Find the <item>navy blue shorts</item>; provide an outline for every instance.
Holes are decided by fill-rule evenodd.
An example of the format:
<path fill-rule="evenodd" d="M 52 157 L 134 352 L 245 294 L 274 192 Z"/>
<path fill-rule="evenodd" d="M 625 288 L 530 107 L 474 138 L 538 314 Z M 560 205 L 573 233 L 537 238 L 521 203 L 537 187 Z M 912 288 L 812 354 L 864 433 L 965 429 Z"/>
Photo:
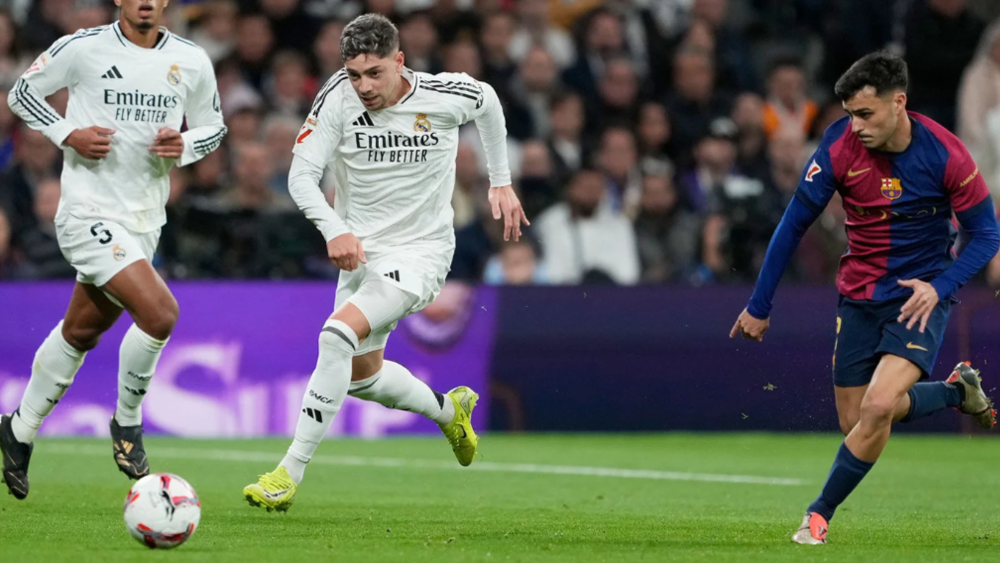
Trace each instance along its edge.
<path fill-rule="evenodd" d="M 943 339 L 952 303 L 949 299 L 940 302 L 930 316 L 924 333 L 919 333 L 919 321 L 910 330 L 906 330 L 906 323 L 897 323 L 900 310 L 909 297 L 898 298 L 880 302 L 854 300 L 841 296 L 838 303 L 837 336 L 834 349 L 833 366 L 834 385 L 842 387 L 866 386 L 872 379 L 875 369 L 883 354 L 892 354 L 909 360 L 922 369 L 922 378 L 928 378 L 935 364 Z"/>

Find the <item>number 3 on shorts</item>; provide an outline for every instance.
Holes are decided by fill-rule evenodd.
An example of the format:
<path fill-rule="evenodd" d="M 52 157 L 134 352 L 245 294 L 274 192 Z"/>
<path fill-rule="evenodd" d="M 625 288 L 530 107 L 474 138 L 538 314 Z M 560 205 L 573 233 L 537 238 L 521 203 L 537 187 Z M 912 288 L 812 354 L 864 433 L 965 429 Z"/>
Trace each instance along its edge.
<path fill-rule="evenodd" d="M 103 245 L 108 243 L 112 240 L 113 236 L 108 229 L 97 230 L 103 227 L 103 222 L 98 222 L 92 226 L 90 230 L 91 234 L 95 237 L 99 237 L 98 242 Z"/>

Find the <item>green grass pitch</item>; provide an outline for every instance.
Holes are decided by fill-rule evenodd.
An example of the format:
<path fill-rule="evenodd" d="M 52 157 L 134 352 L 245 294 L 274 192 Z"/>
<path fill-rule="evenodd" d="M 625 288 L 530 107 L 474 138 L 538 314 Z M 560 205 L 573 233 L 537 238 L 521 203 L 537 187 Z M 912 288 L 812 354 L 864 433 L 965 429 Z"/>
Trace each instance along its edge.
<path fill-rule="evenodd" d="M 146 444 L 154 471 L 172 471 L 188 479 L 200 494 L 203 509 L 201 525 L 190 542 L 172 551 L 149 551 L 125 531 L 120 511 L 129 483 L 113 464 L 110 444 L 100 440 L 40 439 L 31 466 L 31 495 L 25 502 L 0 497 L 0 562 L 65 561 L 188 561 L 253 563 L 258 561 L 443 562 L 735 561 L 742 562 L 827 561 L 928 562 L 995 561 L 1000 550 L 1000 443 L 990 438 L 902 436 L 891 441 L 881 462 L 836 515 L 827 546 L 793 546 L 788 538 L 820 488 L 841 438 L 833 435 L 663 434 L 659 435 L 488 435 L 481 440 L 479 470 L 460 469 L 442 439 L 327 440 L 310 466 L 293 508 L 285 515 L 247 507 L 240 490 L 281 459 L 287 440 L 206 441 L 150 438 Z M 625 472 L 593 468 L 648 470 Z"/>

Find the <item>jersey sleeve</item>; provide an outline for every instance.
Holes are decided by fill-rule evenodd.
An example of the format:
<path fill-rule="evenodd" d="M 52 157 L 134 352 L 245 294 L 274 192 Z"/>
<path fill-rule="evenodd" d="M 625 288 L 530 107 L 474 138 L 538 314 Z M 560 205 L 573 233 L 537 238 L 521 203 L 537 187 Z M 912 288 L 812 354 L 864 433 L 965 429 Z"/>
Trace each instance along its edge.
<path fill-rule="evenodd" d="M 838 181 L 834 168 L 831 153 L 831 146 L 840 136 L 828 130 L 824 137 L 803 171 L 794 196 L 818 216 L 824 210 L 838 187 Z"/>
<path fill-rule="evenodd" d="M 219 147 L 227 131 L 223 118 L 214 70 L 206 53 L 200 52 L 204 59 L 198 82 L 186 104 L 185 112 L 188 128 L 182 135 L 184 142 L 184 149 L 178 164 L 184 166 L 196 162 Z"/>
<path fill-rule="evenodd" d="M 976 216 L 984 209 L 991 205 L 990 192 L 982 175 L 966 148 L 957 138 L 952 137 L 943 141 L 949 153 L 943 177 L 943 184 L 949 196 L 954 211 L 960 222 L 964 224 L 967 219 Z"/>
<path fill-rule="evenodd" d="M 81 30 L 75 34 L 62 37 L 36 58 L 30 67 L 17 81 L 8 94 L 8 104 L 12 111 L 33 129 L 42 133 L 58 147 L 77 127 L 58 114 L 52 106 L 44 99 L 62 88 L 72 86 L 76 81 L 75 60 L 85 42 L 80 40 L 100 33 L 94 30 Z"/>
<path fill-rule="evenodd" d="M 478 81 L 463 73 L 442 73 L 426 81 L 424 87 L 438 92 L 451 94 L 456 121 L 460 125 L 474 120 L 482 140 L 486 155 L 491 187 L 507 186 L 512 184 L 507 151 L 507 129 L 501 103 L 493 87 L 487 83 Z"/>
<path fill-rule="evenodd" d="M 343 116 L 336 110 L 340 107 L 347 77 L 345 72 L 341 71 L 331 77 L 317 95 L 307 118 L 298 135 L 292 153 L 324 169 L 333 156 L 340 142 L 343 132 Z"/>

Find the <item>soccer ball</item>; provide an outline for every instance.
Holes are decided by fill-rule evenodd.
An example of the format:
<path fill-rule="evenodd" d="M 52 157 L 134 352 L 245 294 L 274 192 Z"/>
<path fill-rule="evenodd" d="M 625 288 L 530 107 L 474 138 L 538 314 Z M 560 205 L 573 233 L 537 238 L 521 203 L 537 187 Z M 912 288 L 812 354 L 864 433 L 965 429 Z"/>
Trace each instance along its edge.
<path fill-rule="evenodd" d="M 199 523 L 201 511 L 200 502 L 194 489 L 183 479 L 176 475 L 165 473 L 153 473 L 137 481 L 130 490 L 124 504 L 124 518 L 126 527 L 131 535 L 149 548 L 173 548 L 183 543 L 193 535 Z"/>

